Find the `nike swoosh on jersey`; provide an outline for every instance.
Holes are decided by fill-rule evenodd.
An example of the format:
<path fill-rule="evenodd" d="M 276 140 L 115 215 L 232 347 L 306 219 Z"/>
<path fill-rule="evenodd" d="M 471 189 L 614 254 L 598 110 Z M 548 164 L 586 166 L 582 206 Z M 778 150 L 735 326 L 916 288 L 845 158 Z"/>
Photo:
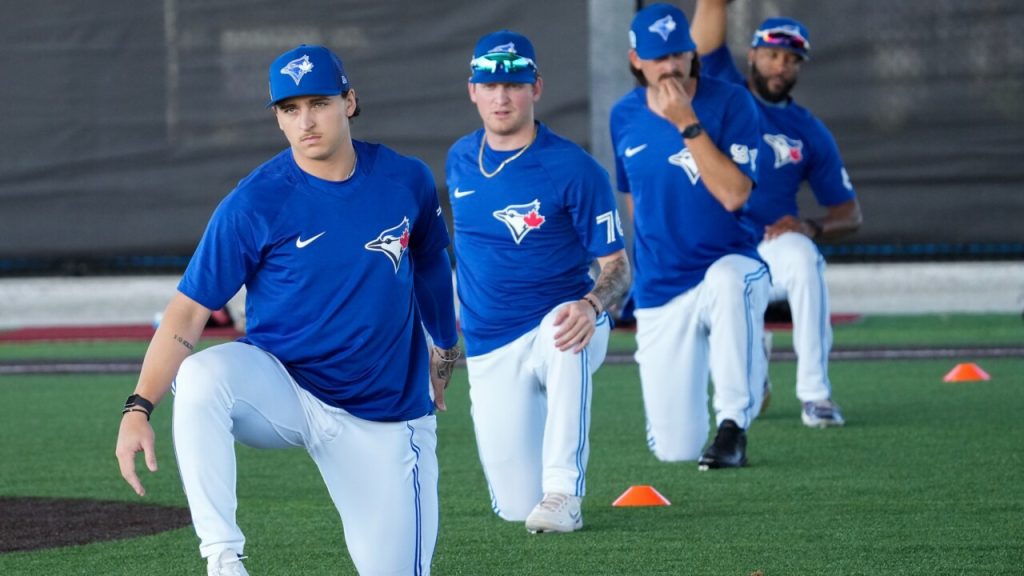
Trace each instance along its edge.
<path fill-rule="evenodd" d="M 455 198 L 461 198 L 475 193 L 476 191 L 474 190 L 462 191 L 457 186 L 453 193 Z"/>
<path fill-rule="evenodd" d="M 296 238 L 295 244 L 297 248 L 301 249 L 307 246 L 322 236 L 327 232 L 325 231 L 305 240 L 302 240 L 301 235 Z"/>
<path fill-rule="evenodd" d="M 648 144 L 644 144 L 634 147 L 627 147 L 624 152 L 625 157 L 630 158 L 647 148 Z"/>

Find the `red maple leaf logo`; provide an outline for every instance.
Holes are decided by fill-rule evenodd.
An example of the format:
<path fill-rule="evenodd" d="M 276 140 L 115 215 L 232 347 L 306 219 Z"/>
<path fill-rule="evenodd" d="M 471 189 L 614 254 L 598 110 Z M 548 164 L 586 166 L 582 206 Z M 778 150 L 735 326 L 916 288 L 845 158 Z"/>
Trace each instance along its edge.
<path fill-rule="evenodd" d="M 536 210 L 534 210 L 524 217 L 524 222 L 529 228 L 534 229 L 538 228 L 545 220 L 544 216 L 539 215 Z"/>
<path fill-rule="evenodd" d="M 408 229 L 405 229 L 399 241 L 402 249 L 406 249 L 408 247 L 410 234 Z"/>
<path fill-rule="evenodd" d="M 792 148 L 790 151 L 790 157 L 794 163 L 799 163 L 802 158 L 802 154 L 800 150 L 796 148 Z"/>

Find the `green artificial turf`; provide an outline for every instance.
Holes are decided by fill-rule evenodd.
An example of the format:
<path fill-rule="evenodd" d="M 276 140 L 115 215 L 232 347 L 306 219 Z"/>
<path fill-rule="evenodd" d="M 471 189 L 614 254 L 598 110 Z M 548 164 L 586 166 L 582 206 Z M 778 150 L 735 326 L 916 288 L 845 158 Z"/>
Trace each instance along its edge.
<path fill-rule="evenodd" d="M 1024 428 L 1018 422 L 1024 408 L 1024 358 L 980 360 L 992 380 L 948 385 L 941 378 L 959 359 L 833 362 L 831 376 L 836 398 L 849 422 L 844 429 L 812 430 L 802 426 L 793 390 L 794 362 L 772 362 L 774 394 L 770 410 L 749 430 L 749 468 L 698 473 L 695 463 L 659 463 L 646 449 L 641 393 L 635 365 L 604 365 L 595 378 L 588 493 L 584 506 L 584 531 L 569 535 L 528 535 L 521 525 L 494 517 L 477 457 L 470 418 L 465 370 L 458 369 L 447 399 L 449 411 L 439 416 L 441 526 L 433 566 L 436 575 L 688 574 L 737 575 L 864 574 L 1020 574 L 1024 561 Z M 135 375 L 0 376 L 0 495 L 139 500 L 120 478 L 113 453 L 121 403 L 134 385 Z M 355 574 L 344 547 L 340 523 L 313 464 L 302 450 L 262 451 L 239 447 L 239 521 L 248 538 L 246 564 L 253 575 Z M 0 554 L 0 574 L 195 575 L 204 571 L 190 527 L 149 537 L 42 551 Z M 185 506 L 170 440 L 170 403 L 163 404 L 154 416 L 160 472 L 142 472 L 147 502 Z M 942 316 L 927 322 L 880 323 L 877 338 L 870 338 L 871 317 L 856 326 L 864 342 L 877 346 L 919 327 L 921 340 L 949 345 L 929 338 Z M 654 485 L 673 505 L 659 508 L 613 508 L 610 503 L 631 485 Z M 977 329 L 977 346 L 1012 336 L 1014 328 L 1008 321 L 1005 328 Z M 971 329 L 949 330 L 953 340 Z"/>

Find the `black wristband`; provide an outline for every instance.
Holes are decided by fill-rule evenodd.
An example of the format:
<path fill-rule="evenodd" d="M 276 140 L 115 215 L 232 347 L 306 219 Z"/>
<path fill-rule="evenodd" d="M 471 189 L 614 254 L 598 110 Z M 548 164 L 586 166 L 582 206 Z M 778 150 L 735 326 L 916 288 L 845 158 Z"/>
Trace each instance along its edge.
<path fill-rule="evenodd" d="M 124 405 L 122 414 L 130 410 L 131 408 L 136 407 L 143 409 L 147 412 L 147 419 L 154 410 L 155 408 L 154 404 L 148 400 L 137 394 L 132 394 L 127 399 Z"/>
<path fill-rule="evenodd" d="M 590 295 L 585 295 L 580 299 L 587 302 L 593 309 L 596 317 L 599 317 L 601 313 L 596 303 L 588 297 Z"/>
<path fill-rule="evenodd" d="M 703 126 L 698 122 L 696 122 L 685 127 L 681 132 L 682 137 L 685 139 L 692 139 L 697 137 L 704 132 Z"/>
<path fill-rule="evenodd" d="M 148 422 L 150 419 L 150 412 L 142 408 L 137 406 L 132 407 L 123 409 L 122 415 L 126 414 L 130 412 L 139 412 L 145 414 Z"/>

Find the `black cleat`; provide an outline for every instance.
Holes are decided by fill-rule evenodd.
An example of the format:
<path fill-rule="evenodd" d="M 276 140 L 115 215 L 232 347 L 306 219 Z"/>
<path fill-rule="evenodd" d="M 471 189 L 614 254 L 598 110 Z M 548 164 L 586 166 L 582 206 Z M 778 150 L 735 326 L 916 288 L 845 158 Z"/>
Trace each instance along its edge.
<path fill-rule="evenodd" d="M 701 457 L 698 463 L 700 471 L 705 471 L 710 469 L 729 468 L 738 468 L 746 465 L 747 461 L 745 453 L 746 445 L 746 432 L 731 419 L 727 419 L 721 423 L 714 441 Z"/>

